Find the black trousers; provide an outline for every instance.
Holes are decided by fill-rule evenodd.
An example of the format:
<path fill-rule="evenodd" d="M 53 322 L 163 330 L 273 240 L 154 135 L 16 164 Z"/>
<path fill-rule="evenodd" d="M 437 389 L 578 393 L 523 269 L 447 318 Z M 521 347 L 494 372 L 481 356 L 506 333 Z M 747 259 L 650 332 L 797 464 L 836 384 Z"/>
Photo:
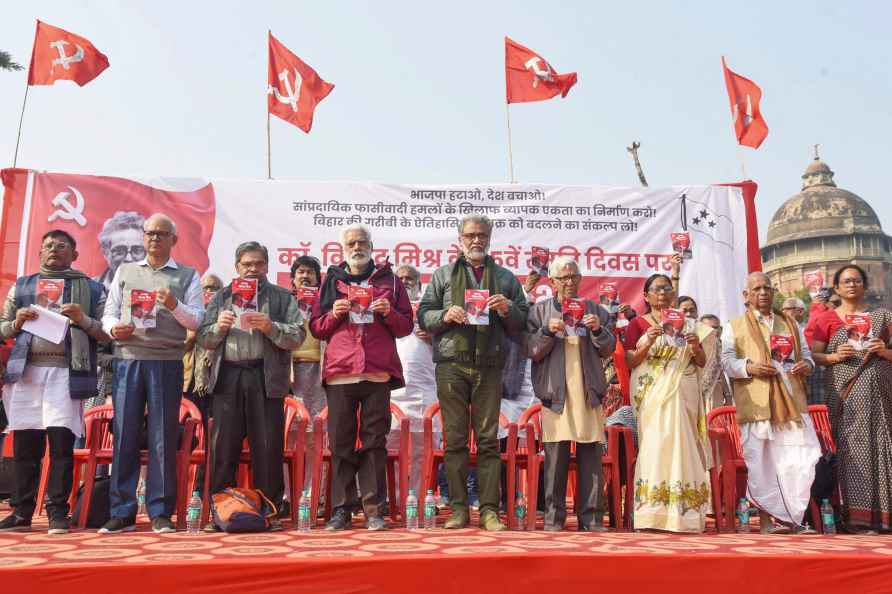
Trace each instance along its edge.
<path fill-rule="evenodd" d="M 282 398 L 267 398 L 262 367 L 242 368 L 223 361 L 221 365 L 213 401 L 213 427 L 211 439 L 211 475 L 210 490 L 212 494 L 236 485 L 236 477 L 243 441 L 247 435 L 251 456 L 251 464 L 254 487 L 258 489 L 278 507 L 281 505 L 284 491 L 284 479 L 282 455 L 284 446 L 284 407 Z"/>
<path fill-rule="evenodd" d="M 328 406 L 328 429 L 330 446 L 332 453 L 332 510 L 343 508 L 351 510 L 357 507 L 356 483 L 358 478 L 362 507 L 367 517 L 379 517 L 386 495 L 386 464 L 387 458 L 386 439 L 390 429 L 390 389 L 387 383 L 362 381 L 358 383 L 326 386 Z M 361 447 L 356 450 L 357 428 L 357 409 L 361 407 L 358 432 Z"/>
<path fill-rule="evenodd" d="M 73 451 L 75 435 L 67 427 L 49 427 L 45 430 L 16 430 L 13 434 L 15 481 L 15 490 L 11 504 L 15 509 L 16 515 L 25 518 L 31 518 L 35 511 L 43 458 L 48 440 L 50 451 L 50 467 L 47 486 L 47 491 L 50 501 L 47 505 L 47 513 L 50 518 L 58 518 L 67 517 L 69 510 L 68 501 L 72 487 L 73 475 Z"/>
<path fill-rule="evenodd" d="M 600 442 L 576 443 L 577 483 L 576 510 L 579 530 L 586 530 L 594 523 L 600 523 L 602 514 L 599 510 L 599 498 L 603 487 L 602 464 L 603 446 Z M 566 517 L 566 495 L 570 457 L 570 441 L 544 443 L 544 455 L 545 525 L 554 525 L 563 527 Z"/>

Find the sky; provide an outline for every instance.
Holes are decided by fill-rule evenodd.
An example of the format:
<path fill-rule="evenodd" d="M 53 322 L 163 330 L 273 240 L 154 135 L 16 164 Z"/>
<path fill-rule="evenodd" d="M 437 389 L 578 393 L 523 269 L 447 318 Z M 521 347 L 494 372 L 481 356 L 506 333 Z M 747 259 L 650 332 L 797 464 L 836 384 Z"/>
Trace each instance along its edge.
<path fill-rule="evenodd" d="M 29 64 L 36 18 L 86 37 L 110 58 L 111 67 L 82 89 L 70 82 L 29 89 L 18 166 L 50 171 L 148 177 L 266 178 L 266 34 L 268 29 L 336 88 L 318 107 L 310 135 L 274 117 L 271 123 L 273 177 L 309 180 L 359 180 L 411 184 L 504 183 L 508 178 L 503 39 L 506 35 L 543 55 L 559 73 L 577 71 L 579 80 L 566 99 L 510 106 L 515 176 L 520 183 L 614 186 L 639 185 L 627 147 L 634 139 L 641 142 L 640 156 L 651 187 L 738 181 L 744 174 L 757 182 L 760 236 L 783 201 L 801 189 L 801 176 L 819 142 L 821 156 L 836 173 L 836 184 L 861 196 L 875 208 L 886 231 L 892 233 L 892 201 L 887 199 L 892 129 L 892 39 L 888 32 L 892 5 L 882 2 L 584 2 L 471 1 L 311 2 L 119 2 L 78 0 L 16 3 L 4 7 L 0 43 L 22 65 Z M 763 89 L 762 110 L 770 131 L 760 150 L 736 147 L 720 60 L 724 54 L 731 69 L 755 81 Z M 0 166 L 11 166 L 27 76 L 27 72 L 0 72 Z"/>

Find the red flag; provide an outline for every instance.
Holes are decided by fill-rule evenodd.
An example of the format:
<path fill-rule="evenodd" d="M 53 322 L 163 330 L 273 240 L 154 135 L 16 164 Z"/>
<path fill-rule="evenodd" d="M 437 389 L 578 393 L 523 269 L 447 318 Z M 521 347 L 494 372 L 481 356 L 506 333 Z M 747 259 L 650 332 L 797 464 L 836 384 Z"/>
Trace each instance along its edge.
<path fill-rule="evenodd" d="M 531 50 L 505 37 L 506 98 L 508 103 L 530 102 L 546 100 L 560 94 L 562 98 L 566 96 L 571 88 L 577 81 L 577 73 L 558 74 L 546 60 Z"/>
<path fill-rule="evenodd" d="M 321 79 L 316 72 L 276 39 L 269 32 L 268 97 L 268 109 L 270 113 L 296 126 L 308 134 L 312 128 L 314 108 L 333 90 L 334 85 Z"/>
<path fill-rule="evenodd" d="M 58 80 L 71 80 L 82 86 L 94 79 L 109 66 L 108 58 L 95 47 L 89 40 L 59 28 L 49 25 L 38 20 L 28 78 L 28 85 L 52 85 Z"/>
<path fill-rule="evenodd" d="M 729 97 L 731 110 L 737 139 L 740 145 L 758 148 L 767 136 L 768 130 L 766 123 L 760 112 L 760 102 L 762 94 L 760 87 L 750 80 L 735 73 L 728 69 L 723 56 L 722 61 L 725 81 Z"/>

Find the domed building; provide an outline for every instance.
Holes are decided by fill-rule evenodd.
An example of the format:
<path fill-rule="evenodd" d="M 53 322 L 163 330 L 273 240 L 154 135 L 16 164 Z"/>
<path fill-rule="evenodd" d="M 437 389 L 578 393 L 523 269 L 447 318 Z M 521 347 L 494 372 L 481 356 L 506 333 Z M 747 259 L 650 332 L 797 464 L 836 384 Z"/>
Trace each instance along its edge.
<path fill-rule="evenodd" d="M 892 239 L 884 233 L 877 215 L 867 202 L 855 194 L 837 187 L 834 181 L 834 172 L 817 155 L 802 176 L 802 191 L 789 198 L 775 213 L 768 227 L 766 244 L 761 248 L 764 270 L 778 289 L 787 296 L 804 287 L 803 273 L 815 270 L 823 271 L 826 286 L 830 286 L 835 272 L 845 264 L 852 263 L 859 265 L 867 272 L 869 280 L 868 301 L 875 305 L 892 306 Z"/>

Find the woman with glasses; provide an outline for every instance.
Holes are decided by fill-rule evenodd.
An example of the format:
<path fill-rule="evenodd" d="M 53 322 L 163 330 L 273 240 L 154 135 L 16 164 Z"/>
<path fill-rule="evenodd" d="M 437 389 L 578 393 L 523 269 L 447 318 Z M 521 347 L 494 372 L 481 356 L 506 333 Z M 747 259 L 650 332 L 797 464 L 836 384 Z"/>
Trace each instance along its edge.
<path fill-rule="evenodd" d="M 813 357 L 818 364 L 828 366 L 828 405 L 839 458 L 838 478 L 842 496 L 841 517 L 848 530 L 863 533 L 873 533 L 892 530 L 892 438 L 889 431 L 892 426 L 892 351 L 889 347 L 889 326 L 892 321 L 892 312 L 886 309 L 869 307 L 865 301 L 868 280 L 865 271 L 857 265 L 846 265 L 836 272 L 833 281 L 835 291 L 842 301 L 839 307 L 821 314 L 814 324 Z M 865 314 L 869 320 L 869 334 L 856 340 L 852 339 L 852 329 L 859 325 L 856 314 Z"/>
<path fill-rule="evenodd" d="M 702 532 L 705 528 L 705 517 L 710 501 L 708 470 L 711 464 L 705 424 L 706 403 L 720 374 L 719 345 L 713 328 L 694 319 L 685 318 L 680 334 L 684 341 L 674 341 L 663 334 L 663 312 L 675 304 L 675 289 L 671 278 L 655 273 L 646 280 L 643 292 L 649 311 L 632 320 L 625 332 L 624 343 L 628 365 L 631 371 L 630 396 L 638 418 L 639 450 L 635 473 L 634 528 L 681 532 Z"/>

